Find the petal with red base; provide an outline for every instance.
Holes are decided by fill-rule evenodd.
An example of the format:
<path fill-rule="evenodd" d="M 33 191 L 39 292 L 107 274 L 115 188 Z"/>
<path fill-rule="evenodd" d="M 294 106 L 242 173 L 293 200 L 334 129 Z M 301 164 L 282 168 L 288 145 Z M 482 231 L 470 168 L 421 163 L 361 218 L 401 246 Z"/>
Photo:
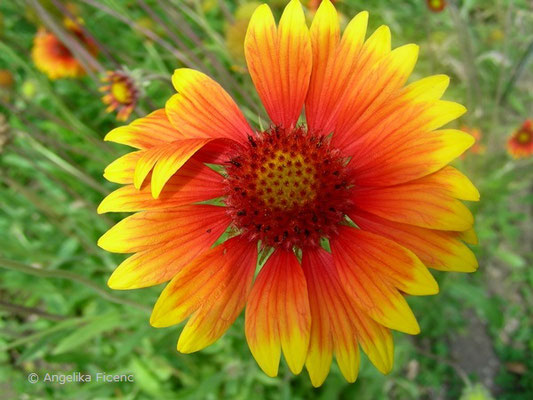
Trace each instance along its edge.
<path fill-rule="evenodd" d="M 147 180 L 139 190 L 132 185 L 125 186 L 113 192 L 106 197 L 98 207 L 98 213 L 113 212 L 128 212 L 145 210 L 164 209 L 185 205 L 192 203 L 204 201 L 222 196 L 224 192 L 223 177 L 215 171 L 194 159 L 189 159 L 177 173 L 170 178 L 158 199 L 154 199 L 150 190 L 150 181 Z"/>
<path fill-rule="evenodd" d="M 225 138 L 245 142 L 248 136 L 254 133 L 236 104 L 228 93 L 216 82 L 208 76 L 192 69 L 183 68 L 175 70 L 172 79 L 173 84 L 178 93 L 172 96 L 166 104 L 165 108 L 168 118 L 177 131 L 185 138 L 191 139 L 204 138 Z"/>
<path fill-rule="evenodd" d="M 277 376 L 280 355 L 282 349 L 290 370 L 294 373 L 300 373 L 306 358 L 310 335 L 311 319 L 307 289 L 304 275 L 296 256 L 290 252 L 278 249 L 270 257 L 259 273 L 252 289 L 246 310 L 245 328 L 246 336 L 251 352 L 261 368 L 268 376 Z"/>
<path fill-rule="evenodd" d="M 356 210 L 349 216 L 362 230 L 369 231 L 390 239 L 394 241 L 415 253 L 426 266 L 438 270 L 464 272 L 474 272 L 478 267 L 477 261 L 473 253 L 462 241 L 462 232 L 452 232 L 433 230 L 391 221 L 360 210 Z"/>
<path fill-rule="evenodd" d="M 334 116 L 332 115 L 339 98 L 346 89 L 346 84 L 351 72 L 357 61 L 357 56 L 364 40 L 368 17 L 368 12 L 362 12 L 352 19 L 345 32 L 343 39 L 342 46 L 340 46 L 340 31 L 338 15 L 330 1 L 323 1 L 317 11 L 310 29 L 313 57 L 313 67 L 306 102 L 306 119 L 310 130 L 315 131 L 329 132 L 332 127 L 331 120 Z M 332 76 L 337 76 L 334 80 L 328 78 Z"/>
<path fill-rule="evenodd" d="M 266 110 L 274 124 L 289 128 L 295 125 L 301 112 L 308 89 L 312 66 L 312 56 L 311 43 L 302 8 L 298 0 L 293 0 L 286 6 L 277 28 L 270 8 L 265 4 L 258 7 L 254 13 L 250 21 L 244 43 L 246 60 L 251 77 Z"/>
<path fill-rule="evenodd" d="M 377 322 L 387 327 L 411 334 L 417 334 L 420 330 L 417 322 L 402 294 L 396 289 L 390 277 L 386 276 L 382 271 L 388 269 L 387 266 L 395 263 L 405 261 L 393 257 L 387 258 L 388 254 L 382 255 L 385 259 L 381 272 L 375 268 L 378 262 L 373 256 L 366 253 L 356 253 L 361 249 L 369 250 L 368 239 L 359 249 L 354 248 L 356 240 L 363 237 L 358 230 L 350 227 L 340 227 L 338 236 L 330 242 L 336 268 L 344 288 L 355 304 Z M 413 274 L 411 279 L 417 279 Z"/>
<path fill-rule="evenodd" d="M 211 205 L 189 205 L 173 209 L 148 211 L 139 212 L 122 220 L 104 234 L 97 243 L 100 247 L 108 251 L 118 253 L 131 253 L 146 250 L 155 246 L 164 245 L 172 241 L 183 243 L 193 240 L 203 232 L 208 233 L 212 230 L 218 230 L 220 226 L 228 227 L 230 221 L 225 208 Z"/>
<path fill-rule="evenodd" d="M 389 186 L 411 181 L 430 174 L 442 168 L 460 155 L 474 143 L 474 139 L 469 135 L 463 132 L 455 130 L 442 130 L 422 133 L 415 131 L 402 135 L 384 135 L 378 144 L 370 135 L 361 139 L 357 148 L 352 154 L 354 154 L 350 164 L 357 179 L 357 184 L 361 186 Z"/>
<path fill-rule="evenodd" d="M 352 382 L 357 378 L 358 362 L 358 342 L 374 365 L 383 373 L 388 373 L 392 367 L 393 351 L 392 337 L 389 330 L 375 322 L 356 307 L 344 291 L 334 267 L 333 257 L 322 248 L 303 251 L 302 265 L 306 278 L 308 287 L 312 317 L 311 338 L 306 365 L 314 387 L 321 385 L 328 373 L 333 348 L 342 373 L 348 381 Z"/>
<path fill-rule="evenodd" d="M 393 186 L 368 188 L 358 187 L 354 189 L 352 200 L 356 207 L 363 210 L 389 220 L 431 229 L 450 231 L 462 231 L 470 229 L 473 225 L 473 217 L 469 209 L 446 190 L 439 188 L 432 182 L 434 178 L 430 175 L 424 178 Z"/>
<path fill-rule="evenodd" d="M 408 44 L 395 49 L 382 58 L 375 64 L 362 70 L 342 101 L 339 110 L 338 118 L 335 125 L 334 142 L 338 144 L 353 140 L 354 136 L 352 126 L 357 124 L 361 119 L 365 119 L 369 115 L 375 115 L 389 100 L 397 95 L 411 73 L 416 63 L 418 55 L 418 45 Z"/>
<path fill-rule="evenodd" d="M 413 295 L 429 295 L 438 293 L 438 285 L 430 273 L 414 253 L 391 240 L 375 234 L 358 229 L 343 227 L 340 231 L 337 243 L 343 244 L 343 252 L 350 254 L 350 263 L 356 264 L 367 272 L 373 274 L 378 274 L 395 287 L 405 293 Z"/>
<path fill-rule="evenodd" d="M 178 350 L 187 353 L 199 350 L 213 343 L 229 328 L 244 307 L 252 281 L 256 265 L 257 253 L 257 246 L 240 237 L 235 237 L 212 249 L 202 254 L 182 269 L 179 273 L 165 288 L 154 307 L 150 322 L 154 327 L 164 327 L 179 323 L 191 315 L 178 341 Z"/>

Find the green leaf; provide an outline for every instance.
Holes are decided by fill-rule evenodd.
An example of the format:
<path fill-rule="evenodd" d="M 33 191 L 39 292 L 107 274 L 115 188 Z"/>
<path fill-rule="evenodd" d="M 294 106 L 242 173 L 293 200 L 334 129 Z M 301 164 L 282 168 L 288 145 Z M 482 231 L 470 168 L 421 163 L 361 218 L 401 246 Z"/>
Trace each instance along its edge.
<path fill-rule="evenodd" d="M 123 325 L 123 321 L 118 313 L 113 312 L 93 320 L 87 324 L 79 328 L 59 342 L 51 354 L 58 354 L 73 350 L 88 342 L 92 339 L 100 335 L 104 332 L 108 332 L 113 330 L 122 325 Z"/>

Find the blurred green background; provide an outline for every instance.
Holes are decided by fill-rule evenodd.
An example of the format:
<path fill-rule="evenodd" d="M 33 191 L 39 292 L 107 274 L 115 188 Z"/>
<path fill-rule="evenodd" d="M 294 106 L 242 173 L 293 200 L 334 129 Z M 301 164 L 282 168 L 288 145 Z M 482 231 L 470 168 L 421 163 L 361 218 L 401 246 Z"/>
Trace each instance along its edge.
<path fill-rule="evenodd" d="M 335 364 L 323 387 L 313 390 L 306 372 L 294 377 L 282 361 L 279 378 L 267 378 L 255 363 L 245 342 L 242 316 L 220 341 L 197 354 L 181 355 L 175 349 L 180 327 L 157 329 L 149 326 L 149 313 L 162 287 L 116 293 L 106 288 L 106 280 L 124 256 L 108 254 L 95 245 L 99 236 L 123 216 L 95 214 L 97 205 L 115 186 L 102 178 L 103 168 L 128 149 L 102 142 L 103 135 L 121 123 L 105 111 L 98 88 L 106 70 L 127 69 L 141 85 L 140 101 L 130 120 L 162 106 L 173 91 L 169 78 L 175 68 L 186 66 L 202 70 L 216 79 L 232 94 L 251 121 L 258 121 L 259 103 L 242 59 L 242 43 L 248 18 L 256 3 L 218 0 L 80 0 L 67 3 L 59 0 L 0 1 L 0 398 L 5 399 L 377 399 L 533 399 L 533 159 L 513 160 L 506 151 L 506 140 L 528 117 L 533 119 L 533 3 L 529 0 L 451 0 L 441 13 L 430 12 L 425 0 L 346 0 L 336 2 L 345 22 L 361 9 L 370 11 L 370 31 L 384 23 L 391 27 L 394 47 L 414 41 L 422 47 L 413 80 L 435 73 L 447 73 L 452 81 L 445 97 L 465 104 L 469 111 L 458 124 L 471 132 L 478 131 L 478 144 L 455 163 L 481 189 L 481 203 L 472 205 L 480 244 L 473 247 L 481 266 L 475 274 L 434 273 L 442 289 L 437 296 L 408 299 L 423 329 L 419 336 L 395 335 L 395 366 L 391 374 L 383 377 L 364 358 L 357 383 L 347 385 Z M 84 59 L 93 69 L 82 79 L 50 80 L 35 68 L 30 53 L 38 26 L 58 29 L 65 12 L 72 12 L 84 20 L 84 28 L 98 42 L 99 56 Z M 83 373 L 134 374 L 135 383 L 42 383 L 43 374 L 71 374 L 74 370 Z M 278 17 L 285 1 L 268 1 Z M 36 372 L 42 380 L 31 385 L 26 377 Z"/>

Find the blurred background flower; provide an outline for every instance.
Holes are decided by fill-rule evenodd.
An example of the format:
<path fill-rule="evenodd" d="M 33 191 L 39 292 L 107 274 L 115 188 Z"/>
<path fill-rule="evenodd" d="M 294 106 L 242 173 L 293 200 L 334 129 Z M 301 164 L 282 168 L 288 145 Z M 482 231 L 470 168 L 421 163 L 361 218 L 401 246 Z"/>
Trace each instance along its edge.
<path fill-rule="evenodd" d="M 446 0 L 426 0 L 427 5 L 429 9 L 433 12 L 440 12 L 444 10 L 446 6 L 447 5 Z"/>
<path fill-rule="evenodd" d="M 98 89 L 105 94 L 102 98 L 103 103 L 107 105 L 106 112 L 116 112 L 118 122 L 119 121 L 126 121 L 131 113 L 135 109 L 139 95 L 139 91 L 133 78 L 127 73 L 123 71 L 108 71 L 102 80 L 105 84 Z"/>
<path fill-rule="evenodd" d="M 507 148 L 510 155 L 514 158 L 525 158 L 533 156 L 533 120 L 526 120 L 509 138 L 507 142 Z"/>
<path fill-rule="evenodd" d="M 51 79 L 68 78 L 75 78 L 83 76 L 86 72 L 83 66 L 79 60 L 67 46 L 54 34 L 41 27 L 35 37 L 32 52 L 32 57 L 36 67 Z M 83 33 L 80 26 L 83 22 L 80 20 L 74 21 L 66 16 L 63 22 L 66 29 L 71 34 L 92 54 L 95 55 L 99 52 L 95 43 Z"/>

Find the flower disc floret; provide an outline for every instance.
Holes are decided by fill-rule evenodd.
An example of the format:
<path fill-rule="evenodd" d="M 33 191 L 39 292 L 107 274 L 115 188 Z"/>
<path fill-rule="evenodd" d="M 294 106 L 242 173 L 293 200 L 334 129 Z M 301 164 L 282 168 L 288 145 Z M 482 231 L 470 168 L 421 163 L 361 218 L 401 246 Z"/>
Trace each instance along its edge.
<path fill-rule="evenodd" d="M 228 163 L 226 183 L 227 198 L 226 203 L 235 226 L 252 240 L 261 240 L 264 245 L 289 248 L 295 246 L 301 248 L 317 246 L 322 237 L 329 238 L 336 230 L 338 224 L 342 222 L 351 204 L 349 199 L 353 185 L 346 158 L 339 151 L 330 145 L 328 138 L 308 132 L 303 126 L 288 130 L 277 127 L 250 137 L 247 145 L 243 150 L 232 155 Z"/>

